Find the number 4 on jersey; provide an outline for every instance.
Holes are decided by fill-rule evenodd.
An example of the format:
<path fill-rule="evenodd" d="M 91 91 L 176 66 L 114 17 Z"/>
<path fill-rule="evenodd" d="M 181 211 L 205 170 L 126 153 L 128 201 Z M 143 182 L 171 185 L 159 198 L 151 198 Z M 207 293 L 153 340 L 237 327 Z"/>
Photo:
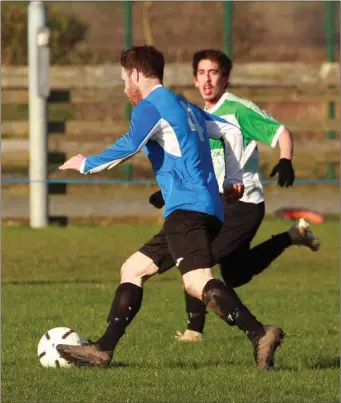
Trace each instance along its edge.
<path fill-rule="evenodd" d="M 181 105 L 185 110 L 187 112 L 188 120 L 189 125 L 192 132 L 194 132 L 198 133 L 198 134 L 200 141 L 204 141 L 203 130 L 196 118 L 192 110 L 182 101 L 181 100 Z"/>

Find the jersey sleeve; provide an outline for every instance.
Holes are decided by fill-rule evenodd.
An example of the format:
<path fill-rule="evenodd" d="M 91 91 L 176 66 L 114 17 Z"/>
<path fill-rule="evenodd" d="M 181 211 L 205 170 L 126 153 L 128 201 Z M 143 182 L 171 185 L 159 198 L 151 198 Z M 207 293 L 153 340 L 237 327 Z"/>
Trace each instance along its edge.
<path fill-rule="evenodd" d="M 258 141 L 266 144 L 272 147 L 276 146 L 278 139 L 284 128 L 282 124 L 276 120 L 269 114 L 256 106 L 256 105 L 252 103 L 252 107 L 248 107 L 240 104 L 236 109 L 236 116 L 244 137 L 250 140 Z"/>
<path fill-rule="evenodd" d="M 129 130 L 124 136 L 119 139 L 110 147 L 100 154 L 87 157 L 83 166 L 82 173 L 86 174 L 99 172 L 105 169 L 110 169 L 124 160 L 131 157 L 141 149 L 147 142 L 158 131 L 161 119 L 161 115 L 156 108 L 151 102 L 145 100 L 138 103 L 134 110 Z"/>
<path fill-rule="evenodd" d="M 243 172 L 241 164 L 243 149 L 243 139 L 241 131 L 239 127 L 217 116 L 205 112 L 205 118 L 209 137 L 222 140 L 224 144 L 225 156 L 225 171 L 224 186 L 228 184 L 243 184 Z"/>

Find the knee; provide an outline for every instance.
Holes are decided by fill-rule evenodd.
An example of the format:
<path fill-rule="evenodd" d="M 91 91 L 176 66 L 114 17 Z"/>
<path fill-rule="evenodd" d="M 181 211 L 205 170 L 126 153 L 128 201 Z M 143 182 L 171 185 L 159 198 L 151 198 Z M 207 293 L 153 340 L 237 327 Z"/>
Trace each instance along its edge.
<path fill-rule="evenodd" d="M 212 279 L 214 277 L 208 276 L 191 276 L 188 278 L 184 279 L 184 286 L 187 293 L 191 296 L 196 298 L 200 300 L 202 300 L 203 290 L 208 281 Z"/>
<path fill-rule="evenodd" d="M 132 256 L 122 265 L 121 270 L 121 283 L 125 282 L 129 282 L 137 285 L 142 286 L 145 281 L 156 273 L 157 273 L 158 269 L 156 265 L 150 259 L 143 255 L 138 252 Z"/>
<path fill-rule="evenodd" d="M 203 269 L 196 269 L 188 272 L 183 275 L 183 280 L 185 289 L 188 294 L 198 299 L 202 300 L 202 293 L 205 286 L 209 280 L 213 279 L 211 269 L 207 268 Z"/>
<path fill-rule="evenodd" d="M 133 280 L 138 277 L 139 277 L 138 272 L 138 268 L 133 266 L 130 264 L 128 259 L 121 267 L 120 274 L 121 282 L 134 282 L 131 280 Z"/>
<path fill-rule="evenodd" d="M 190 282 L 185 284 L 185 289 L 187 293 L 191 296 L 196 298 L 202 300 L 202 294 L 203 288 L 199 286 L 194 282 Z"/>

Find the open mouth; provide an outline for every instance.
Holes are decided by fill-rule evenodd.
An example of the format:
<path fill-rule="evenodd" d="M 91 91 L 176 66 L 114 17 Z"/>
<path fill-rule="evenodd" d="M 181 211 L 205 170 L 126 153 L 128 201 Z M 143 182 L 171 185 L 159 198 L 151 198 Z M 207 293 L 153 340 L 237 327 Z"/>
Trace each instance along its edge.
<path fill-rule="evenodd" d="M 209 85 L 205 85 L 203 88 L 203 91 L 205 95 L 211 95 L 213 92 L 213 87 Z"/>

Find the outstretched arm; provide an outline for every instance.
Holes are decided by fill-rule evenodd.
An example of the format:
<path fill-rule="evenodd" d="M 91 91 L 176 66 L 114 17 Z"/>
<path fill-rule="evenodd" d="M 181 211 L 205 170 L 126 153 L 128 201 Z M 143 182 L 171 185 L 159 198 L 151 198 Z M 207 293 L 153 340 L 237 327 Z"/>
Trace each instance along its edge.
<path fill-rule="evenodd" d="M 99 172 L 105 169 L 110 169 L 124 160 L 131 157 L 141 149 L 153 136 L 158 130 L 161 117 L 156 108 L 148 101 L 141 101 L 136 107 L 133 114 L 129 131 L 109 148 L 100 154 L 91 156 L 86 158 L 80 154 L 71 158 L 58 168 L 61 170 L 68 170 L 73 169 L 85 174 Z"/>

